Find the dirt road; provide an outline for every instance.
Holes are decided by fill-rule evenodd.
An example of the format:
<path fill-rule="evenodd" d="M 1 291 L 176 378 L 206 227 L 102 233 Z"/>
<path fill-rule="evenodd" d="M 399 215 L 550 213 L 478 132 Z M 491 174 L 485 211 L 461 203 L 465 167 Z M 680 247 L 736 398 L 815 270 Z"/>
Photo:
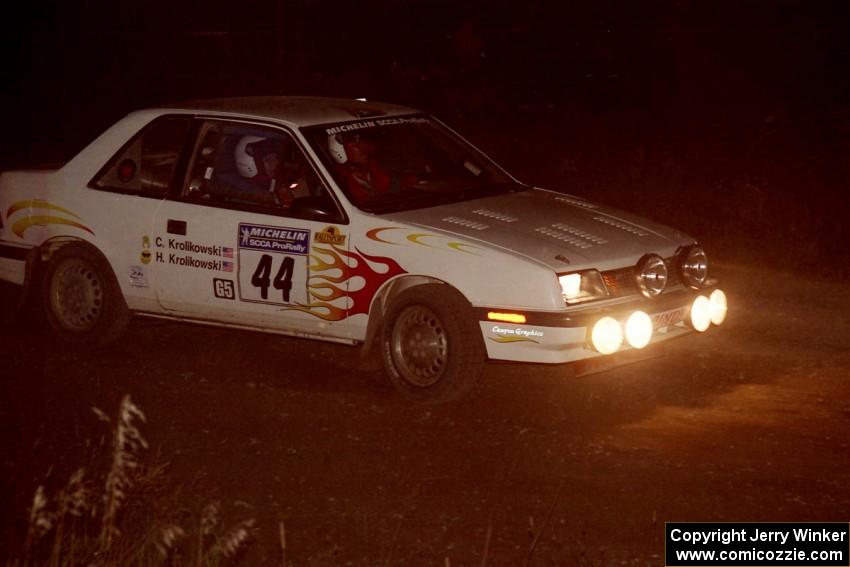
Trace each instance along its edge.
<path fill-rule="evenodd" d="M 850 501 L 850 286 L 728 265 L 719 269 L 730 297 L 730 316 L 723 328 L 672 342 L 665 356 L 576 380 L 564 367 L 489 365 L 480 385 L 462 402 L 440 406 L 416 406 L 402 399 L 380 377 L 351 372 L 357 352 L 346 347 L 247 333 L 138 320 L 124 339 L 109 351 L 85 355 L 59 350 L 32 333 L 22 335 L 7 322 L 0 337 L 3 394 L 0 404 L 2 542 L 20 539 L 29 502 L 37 484 L 63 479 L 97 450 L 107 432 L 90 411 L 93 405 L 112 412 L 125 392 L 147 413 L 148 455 L 170 463 L 160 499 L 191 510 L 217 499 L 228 519 L 255 517 L 258 527 L 244 564 L 280 564 L 279 522 L 285 522 L 288 560 L 295 565 L 478 565 L 492 565 L 566 565 L 661 565 L 664 521 L 849 521 Z"/>

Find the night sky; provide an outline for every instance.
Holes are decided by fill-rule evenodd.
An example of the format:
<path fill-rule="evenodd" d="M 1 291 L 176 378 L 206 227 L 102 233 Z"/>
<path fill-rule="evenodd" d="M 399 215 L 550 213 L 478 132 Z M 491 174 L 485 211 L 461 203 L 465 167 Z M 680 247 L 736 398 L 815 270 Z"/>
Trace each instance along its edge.
<path fill-rule="evenodd" d="M 671 207 L 688 190 L 689 200 L 719 216 L 757 217 L 741 235 L 752 238 L 767 226 L 790 225 L 789 244 L 816 234 L 831 255 L 845 234 L 837 210 L 844 205 L 850 130 L 850 6 L 845 2 L 768 1 L 748 2 L 475 2 L 363 0 L 358 2 L 249 0 L 228 2 L 155 2 L 31 2 L 6 22 L 3 51 L 5 136 L 0 141 L 0 167 L 65 160 L 122 115 L 136 108 L 195 98 L 267 94 L 305 94 L 364 97 L 422 107 L 457 128 L 523 179 L 666 217 L 679 212 Z M 702 239 L 711 238 L 716 226 L 685 213 L 685 224 Z M 801 191 L 807 194 L 803 218 L 790 214 Z M 665 197 L 641 210 L 647 192 Z M 797 255 L 811 255 L 804 245 Z"/>

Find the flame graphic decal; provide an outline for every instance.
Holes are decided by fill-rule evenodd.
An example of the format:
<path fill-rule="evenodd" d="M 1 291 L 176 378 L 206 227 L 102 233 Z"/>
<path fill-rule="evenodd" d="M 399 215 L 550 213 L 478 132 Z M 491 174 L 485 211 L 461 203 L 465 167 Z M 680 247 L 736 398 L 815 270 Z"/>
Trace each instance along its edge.
<path fill-rule="evenodd" d="M 463 243 L 453 242 L 449 242 L 447 245 L 448 247 L 461 252 L 465 252 L 477 255 L 473 252 L 466 251 L 462 248 L 465 247 L 475 250 L 481 250 L 474 246 Z"/>
<path fill-rule="evenodd" d="M 439 239 L 447 237 L 441 235 L 425 233 L 412 233 L 405 237 L 407 241 L 425 247 L 438 249 L 440 247 L 421 241 L 424 238 L 432 238 Z M 367 231 L 366 236 L 370 239 L 381 243 L 393 245 L 399 245 L 400 243 L 387 240 L 378 235 L 383 231 L 396 230 L 401 230 L 403 227 L 377 227 Z M 461 242 L 447 242 L 445 245 L 452 250 L 469 254 L 477 255 L 475 251 L 482 248 Z"/>
<path fill-rule="evenodd" d="M 54 210 L 65 213 L 78 219 L 82 220 L 80 216 L 69 210 L 40 199 L 34 199 L 32 200 L 25 200 L 16 202 L 9 206 L 6 214 L 7 218 L 14 214 L 16 212 L 23 209 L 30 208 Z"/>
<path fill-rule="evenodd" d="M 378 242 L 395 245 L 397 245 L 396 243 L 380 238 L 378 235 L 380 232 L 388 230 L 397 230 L 401 227 L 378 227 L 370 230 L 366 233 L 367 237 Z"/>
<path fill-rule="evenodd" d="M 79 222 L 52 214 L 53 211 L 64 213 L 77 219 L 82 220 L 80 216 L 69 210 L 57 205 L 39 199 L 25 200 L 14 203 L 7 209 L 6 215 L 7 219 L 19 211 L 29 209 L 45 210 L 48 214 L 32 215 L 20 219 L 13 223 L 12 228 L 13 233 L 22 239 L 26 230 L 33 226 L 46 225 L 50 224 L 71 226 L 85 231 L 93 235 L 95 234 L 90 228 Z"/>
<path fill-rule="evenodd" d="M 25 231 L 32 226 L 46 225 L 50 224 L 59 225 L 66 225 L 81 229 L 94 235 L 93 231 L 87 227 L 75 221 L 66 219 L 60 217 L 44 216 L 33 216 L 21 219 L 15 222 L 12 227 L 13 233 L 22 238 Z"/>
<path fill-rule="evenodd" d="M 424 233 L 420 233 L 416 234 L 411 234 L 407 236 L 407 240 L 417 244 L 431 248 L 434 248 L 430 244 L 420 241 L 420 238 L 432 237 L 435 236 L 430 234 Z"/>
<path fill-rule="evenodd" d="M 373 298 L 382 285 L 394 277 L 407 273 L 399 264 L 390 258 L 368 255 L 357 249 L 354 253 L 332 245 L 328 247 L 313 247 L 310 257 L 311 261 L 308 286 L 311 303 L 291 308 L 329 321 L 338 321 L 355 314 L 367 314 Z M 334 305 L 332 302 L 341 298 L 347 298 L 347 306 Z M 355 290 L 349 286 L 360 286 Z"/>

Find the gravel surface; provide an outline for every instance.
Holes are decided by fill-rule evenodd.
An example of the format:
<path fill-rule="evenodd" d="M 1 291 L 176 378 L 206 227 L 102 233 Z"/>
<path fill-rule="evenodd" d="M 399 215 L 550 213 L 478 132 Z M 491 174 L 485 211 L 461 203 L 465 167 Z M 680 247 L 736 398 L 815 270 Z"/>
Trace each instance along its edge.
<path fill-rule="evenodd" d="M 417 406 L 399 397 L 382 375 L 353 371 L 358 351 L 349 347 L 249 333 L 136 319 L 125 338 L 105 352 L 77 353 L 56 346 L 37 329 L 7 315 L 14 293 L 3 287 L 4 322 L 0 334 L 2 396 L 0 400 L 0 514 L 0 559 L 11 556 L 21 543 L 33 493 L 39 483 L 58 488 L 78 466 L 99 467 L 110 435 L 91 408 L 113 413 L 128 392 L 148 417 L 142 429 L 150 445 L 144 460 L 169 464 L 153 500 L 165 513 L 178 507 L 197 511 L 207 502 L 220 501 L 225 521 L 256 518 L 256 531 L 242 564 L 281 565 L 280 522 L 286 527 L 286 559 L 294 565 L 481 565 L 601 565 L 660 565 L 665 521 L 846 521 L 850 502 L 850 440 L 850 289 L 845 285 L 758 270 L 741 263 L 718 267 L 730 299 L 730 314 L 724 327 L 673 341 L 662 356 L 592 376 L 574 378 L 568 368 L 517 364 L 488 364 L 481 383 L 461 402 L 437 406 Z"/>

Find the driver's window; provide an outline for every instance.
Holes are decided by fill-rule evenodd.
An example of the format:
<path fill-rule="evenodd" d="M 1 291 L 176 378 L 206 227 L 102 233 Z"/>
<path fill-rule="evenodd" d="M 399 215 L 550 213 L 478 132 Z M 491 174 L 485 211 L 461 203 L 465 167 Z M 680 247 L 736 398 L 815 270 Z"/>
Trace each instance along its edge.
<path fill-rule="evenodd" d="M 202 125 L 189 170 L 189 183 L 184 197 L 192 201 L 218 206 L 251 210 L 258 212 L 322 220 L 336 220 L 340 218 L 338 207 L 293 137 L 285 131 L 247 124 L 231 123 L 220 121 L 208 121 Z"/>

